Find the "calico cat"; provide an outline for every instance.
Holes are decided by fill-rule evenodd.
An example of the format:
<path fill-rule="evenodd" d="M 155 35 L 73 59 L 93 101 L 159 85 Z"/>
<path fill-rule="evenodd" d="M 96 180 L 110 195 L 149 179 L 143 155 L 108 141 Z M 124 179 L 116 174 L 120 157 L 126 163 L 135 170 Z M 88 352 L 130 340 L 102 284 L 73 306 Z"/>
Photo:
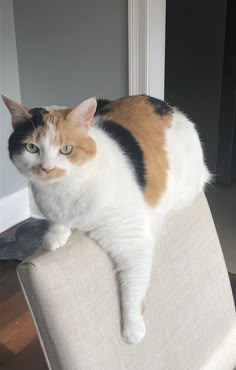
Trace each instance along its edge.
<path fill-rule="evenodd" d="M 172 211 L 188 206 L 203 189 L 210 177 L 204 158 L 199 136 L 192 122 L 180 111 L 157 99 L 145 95 L 125 97 L 112 101 L 89 98 L 74 108 L 46 107 L 29 109 L 5 97 L 3 99 L 11 114 L 14 131 L 9 140 L 9 156 L 19 171 L 29 179 L 36 203 L 43 214 L 52 223 L 43 243 L 45 249 L 54 250 L 65 245 L 71 234 L 72 229 L 77 228 L 85 232 L 109 254 L 115 264 L 120 284 L 122 313 L 122 334 L 125 341 L 134 344 L 140 342 L 146 333 L 142 313 L 142 307 L 150 277 L 153 248 L 156 243 L 166 215 Z"/>

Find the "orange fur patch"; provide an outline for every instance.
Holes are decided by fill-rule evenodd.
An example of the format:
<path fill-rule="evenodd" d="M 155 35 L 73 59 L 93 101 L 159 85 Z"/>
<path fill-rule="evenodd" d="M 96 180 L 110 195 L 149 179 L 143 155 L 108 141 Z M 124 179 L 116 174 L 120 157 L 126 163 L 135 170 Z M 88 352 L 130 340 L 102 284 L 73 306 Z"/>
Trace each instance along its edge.
<path fill-rule="evenodd" d="M 73 150 L 71 154 L 67 155 L 68 158 L 72 163 L 81 164 L 90 159 L 96 154 L 96 144 L 94 140 L 72 122 L 68 121 L 66 117 L 71 110 L 72 109 L 65 109 L 51 112 L 45 114 L 44 120 L 47 125 L 49 123 L 55 126 L 56 130 L 56 142 L 59 147 L 62 147 L 66 145 L 73 145 Z"/>
<path fill-rule="evenodd" d="M 146 186 L 144 190 L 144 195 L 146 200 L 149 205 L 154 206 L 156 205 L 167 184 L 167 175 L 168 163 L 167 154 L 165 148 L 165 129 L 171 125 L 171 115 L 167 114 L 162 116 L 157 114 L 154 108 L 146 96 L 130 96 L 113 101 L 106 107 L 112 110 L 101 115 L 102 118 L 115 121 L 125 128 L 129 130 L 138 142 L 143 152 L 146 171 Z"/>
<path fill-rule="evenodd" d="M 94 140 L 90 137 L 82 130 L 73 123 L 68 121 L 66 117 L 71 110 L 72 109 L 64 109 L 46 113 L 44 116 L 44 125 L 40 127 L 33 131 L 34 132 L 23 141 L 26 143 L 32 143 L 36 145 L 42 137 L 46 135 L 50 124 L 55 126 L 56 135 L 55 140 L 56 144 L 60 147 L 67 145 L 73 145 L 73 150 L 71 154 L 67 155 L 68 160 L 76 164 L 81 164 L 90 159 L 96 154 L 96 144 Z"/>

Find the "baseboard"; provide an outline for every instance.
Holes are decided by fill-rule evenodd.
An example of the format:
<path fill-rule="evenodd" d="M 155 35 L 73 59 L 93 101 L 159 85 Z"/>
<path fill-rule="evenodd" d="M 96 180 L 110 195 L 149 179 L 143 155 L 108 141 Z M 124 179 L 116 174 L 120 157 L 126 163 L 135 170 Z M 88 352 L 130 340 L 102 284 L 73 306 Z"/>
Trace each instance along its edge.
<path fill-rule="evenodd" d="M 0 200 L 0 233 L 21 222 L 30 217 L 29 197 L 28 192 L 28 188 L 23 188 L 17 192 L 5 197 Z"/>

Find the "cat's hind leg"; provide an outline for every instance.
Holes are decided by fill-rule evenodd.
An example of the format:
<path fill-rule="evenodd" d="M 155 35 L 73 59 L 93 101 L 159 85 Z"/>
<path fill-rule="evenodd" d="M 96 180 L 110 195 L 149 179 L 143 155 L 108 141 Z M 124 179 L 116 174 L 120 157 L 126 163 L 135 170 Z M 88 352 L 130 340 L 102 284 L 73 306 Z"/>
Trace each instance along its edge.
<path fill-rule="evenodd" d="M 147 288 L 149 283 L 151 270 L 154 239 L 150 226 L 145 214 L 138 212 L 130 214 L 126 213 L 114 214 L 103 222 L 100 226 L 89 233 L 89 236 L 99 244 L 110 256 L 115 266 L 119 285 L 122 320 L 121 328 L 123 337 L 126 342 L 132 344 L 137 344 L 142 340 L 145 334 L 145 326 L 143 318 L 143 305 Z"/>
<path fill-rule="evenodd" d="M 127 343 L 136 344 L 142 340 L 145 334 L 145 324 L 143 318 L 143 306 L 146 292 L 150 278 L 152 259 L 152 247 L 149 240 L 143 240 L 140 244 L 124 251 L 121 258 L 115 258 L 118 278 L 120 285 L 122 316 L 122 332 L 123 338 Z"/>

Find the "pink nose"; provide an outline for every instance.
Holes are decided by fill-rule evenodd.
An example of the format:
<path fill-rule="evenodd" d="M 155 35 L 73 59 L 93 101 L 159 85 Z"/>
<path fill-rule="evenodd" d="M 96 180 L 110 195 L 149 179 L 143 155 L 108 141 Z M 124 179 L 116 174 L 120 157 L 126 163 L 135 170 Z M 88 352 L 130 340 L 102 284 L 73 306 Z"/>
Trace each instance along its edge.
<path fill-rule="evenodd" d="M 41 169 L 47 174 L 49 174 L 55 167 L 52 168 L 48 168 L 41 166 Z"/>

